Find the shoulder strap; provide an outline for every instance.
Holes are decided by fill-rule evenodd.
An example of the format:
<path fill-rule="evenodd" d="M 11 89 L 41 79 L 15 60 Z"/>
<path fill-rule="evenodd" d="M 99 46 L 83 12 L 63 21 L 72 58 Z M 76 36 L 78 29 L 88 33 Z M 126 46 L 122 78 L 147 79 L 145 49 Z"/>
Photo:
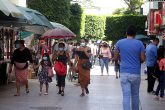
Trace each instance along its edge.
<path fill-rule="evenodd" d="M 100 54 L 102 54 L 102 48 L 100 48 Z"/>

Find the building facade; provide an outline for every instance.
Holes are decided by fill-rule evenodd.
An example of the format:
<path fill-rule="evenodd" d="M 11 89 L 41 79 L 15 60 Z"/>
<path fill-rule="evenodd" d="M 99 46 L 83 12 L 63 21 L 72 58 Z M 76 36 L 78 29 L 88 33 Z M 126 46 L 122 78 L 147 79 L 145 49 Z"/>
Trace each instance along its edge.
<path fill-rule="evenodd" d="M 153 1 L 155 2 L 150 2 L 149 5 L 150 5 L 149 7 L 150 11 L 149 9 L 148 20 L 148 35 L 161 35 L 165 28 L 165 2 L 163 1 Z"/>

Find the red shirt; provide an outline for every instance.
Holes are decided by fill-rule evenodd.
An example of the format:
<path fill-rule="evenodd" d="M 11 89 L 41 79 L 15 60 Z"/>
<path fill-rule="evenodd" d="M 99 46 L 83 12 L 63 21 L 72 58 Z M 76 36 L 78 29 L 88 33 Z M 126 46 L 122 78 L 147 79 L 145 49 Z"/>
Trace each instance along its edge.
<path fill-rule="evenodd" d="M 159 63 L 160 72 L 161 71 L 165 71 L 165 58 L 162 58 Z"/>

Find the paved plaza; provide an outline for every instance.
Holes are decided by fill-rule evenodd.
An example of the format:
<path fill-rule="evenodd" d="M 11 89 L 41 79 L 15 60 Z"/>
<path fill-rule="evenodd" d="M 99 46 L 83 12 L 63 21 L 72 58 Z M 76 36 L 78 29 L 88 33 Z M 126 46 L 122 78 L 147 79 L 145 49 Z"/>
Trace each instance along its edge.
<path fill-rule="evenodd" d="M 14 83 L 10 83 L 6 86 L 0 86 L 0 110 L 122 110 L 122 94 L 119 79 L 116 79 L 114 75 L 113 66 L 110 66 L 111 75 L 110 76 L 104 75 L 106 76 L 100 76 L 100 69 L 97 65 L 92 69 L 91 76 L 91 83 L 89 87 L 90 93 L 91 94 L 84 96 L 86 97 L 81 97 L 79 96 L 81 92 L 80 88 L 79 86 L 75 86 L 76 81 L 72 82 L 70 82 L 66 80 L 66 83 L 65 96 L 61 96 L 57 94 L 58 90 L 55 79 L 54 80 L 50 85 L 49 91 L 49 95 L 44 95 L 40 96 L 38 95 L 39 91 L 39 84 L 37 79 L 31 79 L 29 80 L 30 86 L 30 93 L 26 95 L 24 88 L 21 89 L 21 96 L 17 97 L 13 96 L 15 92 Z M 146 75 L 142 74 L 142 79 L 140 93 L 140 98 L 142 110 L 165 110 L 165 101 L 157 101 L 153 100 L 153 95 L 147 93 L 146 90 L 147 82 L 145 79 Z"/>

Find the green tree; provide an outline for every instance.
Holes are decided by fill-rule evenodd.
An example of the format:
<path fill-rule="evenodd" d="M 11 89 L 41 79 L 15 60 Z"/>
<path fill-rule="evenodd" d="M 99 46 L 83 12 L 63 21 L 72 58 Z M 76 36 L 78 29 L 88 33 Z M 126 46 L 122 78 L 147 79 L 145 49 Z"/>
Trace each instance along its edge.
<path fill-rule="evenodd" d="M 118 8 L 111 14 L 118 14 L 116 15 L 124 14 L 127 9 L 125 8 Z"/>
<path fill-rule="evenodd" d="M 105 35 L 107 36 L 106 39 L 107 40 L 109 40 L 116 41 L 120 39 L 125 38 L 126 34 L 126 29 L 128 26 L 133 24 L 134 25 L 137 27 L 137 34 L 146 34 L 145 29 L 145 23 L 147 18 L 146 16 L 132 15 L 126 15 L 122 16 L 118 15 L 116 16 L 110 16 L 106 18 L 106 26 Z"/>
<path fill-rule="evenodd" d="M 87 15 L 85 21 L 85 36 L 86 38 L 95 39 L 102 39 L 105 35 L 104 36 L 105 26 L 105 17 L 103 16 L 99 16 Z"/>
<path fill-rule="evenodd" d="M 60 23 L 66 26 L 69 26 L 70 14 L 70 0 L 27 0 L 27 6 L 30 8 L 37 10 L 47 17 L 50 21 L 52 21 Z"/>
<path fill-rule="evenodd" d="M 144 0 L 124 0 L 124 1 L 128 6 L 130 13 L 131 14 L 137 14 L 137 9 L 140 9 L 141 5 L 144 4 Z"/>
<path fill-rule="evenodd" d="M 78 36 L 80 36 L 81 28 L 81 24 L 83 16 L 83 10 L 79 4 L 77 3 L 73 4 L 72 4 L 70 9 L 71 13 L 70 22 L 70 29 Z"/>

